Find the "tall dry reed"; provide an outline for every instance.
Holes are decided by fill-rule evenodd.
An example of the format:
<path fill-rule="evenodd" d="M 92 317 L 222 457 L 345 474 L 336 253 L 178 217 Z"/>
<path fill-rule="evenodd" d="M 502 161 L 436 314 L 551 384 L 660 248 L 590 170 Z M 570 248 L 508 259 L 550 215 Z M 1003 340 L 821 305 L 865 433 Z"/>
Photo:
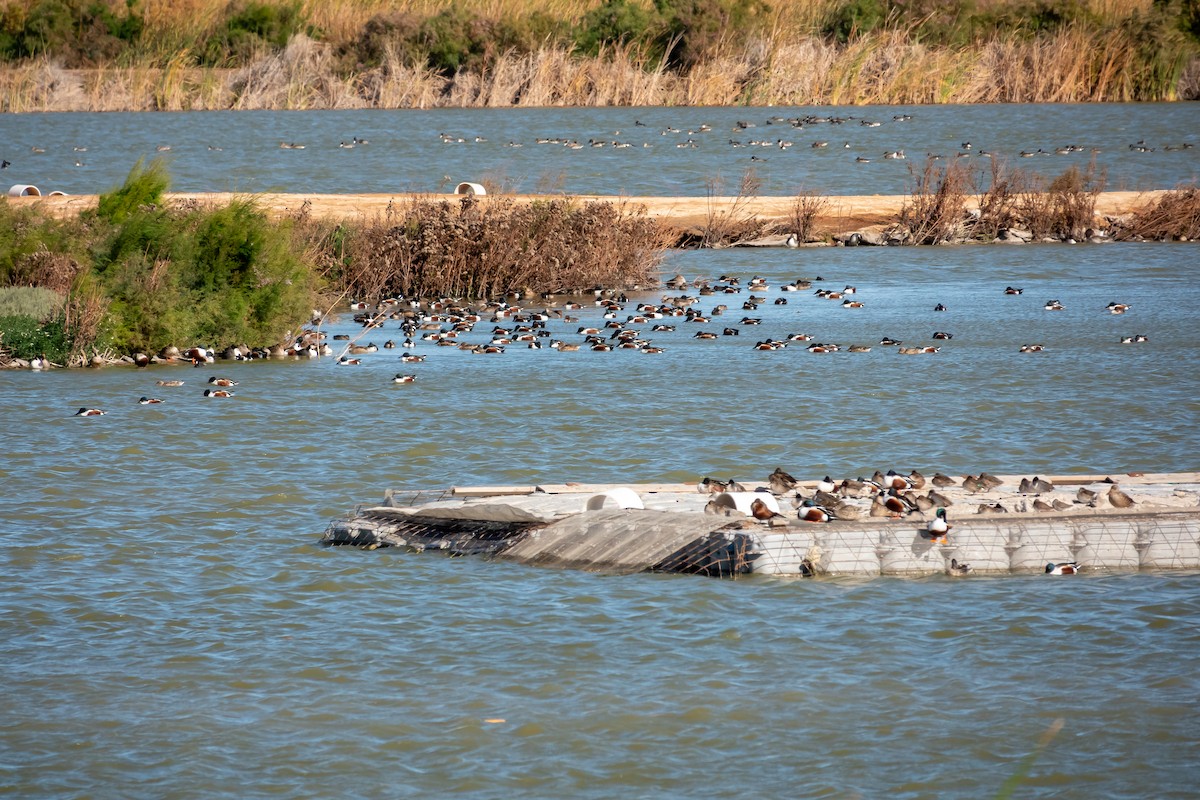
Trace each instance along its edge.
<path fill-rule="evenodd" d="M 382 219 L 360 226 L 348 227 L 326 241 L 344 249 L 336 288 L 357 297 L 377 298 L 398 294 L 410 297 L 453 297 L 473 299 L 496 299 L 516 290 L 528 295 L 577 291 L 600 287 L 617 287 L 651 283 L 666 245 L 664 231 L 640 209 L 609 203 L 576 204 L 568 198 L 524 204 L 505 197 L 465 198 L 457 202 L 434 202 L 422 197 L 389 209 Z"/>
<path fill-rule="evenodd" d="M 1127 241 L 1145 240 L 1164 241 L 1200 241 L 1200 192 L 1195 185 L 1178 188 L 1165 194 L 1153 203 L 1120 222 L 1115 229 L 1114 238 Z"/>

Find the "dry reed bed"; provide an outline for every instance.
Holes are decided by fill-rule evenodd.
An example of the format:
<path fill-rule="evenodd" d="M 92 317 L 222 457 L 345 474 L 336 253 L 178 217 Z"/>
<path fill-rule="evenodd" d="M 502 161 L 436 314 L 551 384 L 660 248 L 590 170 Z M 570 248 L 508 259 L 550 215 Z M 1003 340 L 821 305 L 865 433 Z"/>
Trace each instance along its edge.
<path fill-rule="evenodd" d="M 432 70 L 407 67 L 396 54 L 387 54 L 381 66 L 347 77 L 338 73 L 331 48 L 299 34 L 283 50 L 238 69 L 200 69 L 179 57 L 160 67 L 140 66 L 65 70 L 46 60 L 0 70 L 0 112 L 60 111 L 407 108 L 466 107 L 757 105 L 979 103 L 1004 102 L 1075 102 L 1186 99 L 1200 97 L 1200 64 L 1173 64 L 1184 77 L 1163 97 L 1146 96 L 1154 82 L 1136 57 L 1136 45 L 1123 30 L 1101 33 L 1071 27 L 1047 38 L 997 40 L 958 50 L 927 47 L 894 30 L 868 35 L 841 45 L 810 37 L 753 43 L 741 52 L 703 62 L 684 75 L 657 67 L 632 49 L 616 49 L 588 59 L 564 48 L 546 48 L 527 55 L 500 55 L 488 69 L 446 77 Z"/>

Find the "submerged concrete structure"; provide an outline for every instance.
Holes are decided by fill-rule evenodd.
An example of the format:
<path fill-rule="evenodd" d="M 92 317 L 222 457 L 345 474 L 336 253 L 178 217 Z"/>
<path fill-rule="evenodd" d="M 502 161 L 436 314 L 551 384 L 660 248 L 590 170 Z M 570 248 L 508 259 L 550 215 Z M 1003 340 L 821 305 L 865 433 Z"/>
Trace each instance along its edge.
<path fill-rule="evenodd" d="M 465 487 L 425 492 L 389 492 L 381 505 L 358 508 L 352 516 L 331 522 L 322 539 L 325 544 L 434 550 L 540 565 L 609 572 L 668 571 L 724 576 L 751 573 L 778 575 L 893 575 L 1042 573 L 1050 563 L 1077 562 L 1083 571 L 1116 571 L 1200 569 L 1200 473 L 1109 476 L 1100 475 L 1035 477 L 1002 476 L 986 488 L 961 477 L 938 490 L 950 527 L 943 535 L 931 527 L 936 515 L 932 507 L 885 516 L 877 510 L 886 491 L 870 485 L 856 496 L 823 492 L 817 482 L 802 482 L 785 492 L 773 495 L 765 484 L 752 491 L 710 491 L 711 484 L 584 485 L 572 484 L 513 487 Z M 814 499 L 837 498 L 836 517 L 825 523 L 801 520 Z"/>

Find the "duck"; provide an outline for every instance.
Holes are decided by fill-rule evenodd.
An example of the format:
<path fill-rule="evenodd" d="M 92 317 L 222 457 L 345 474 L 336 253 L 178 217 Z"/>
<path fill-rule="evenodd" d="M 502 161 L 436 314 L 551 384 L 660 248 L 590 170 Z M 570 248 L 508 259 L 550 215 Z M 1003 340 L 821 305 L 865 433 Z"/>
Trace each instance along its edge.
<path fill-rule="evenodd" d="M 936 312 L 944 312 L 948 310 L 946 306 L 941 303 L 935 305 L 933 310 Z"/>
<path fill-rule="evenodd" d="M 954 479 L 940 472 L 936 472 L 931 479 L 930 479 L 934 486 L 943 488 L 955 485 Z"/>
<path fill-rule="evenodd" d="M 420 363 L 426 360 L 426 355 L 408 354 L 400 356 L 400 360 L 405 363 Z"/>
<path fill-rule="evenodd" d="M 819 523 L 824 523 L 829 522 L 832 517 L 829 511 L 822 506 L 814 504 L 811 500 L 806 500 L 799 509 L 798 516 L 800 520 Z"/>
<path fill-rule="evenodd" d="M 958 562 L 956 558 L 951 558 L 950 564 L 947 570 L 947 575 L 958 577 L 965 576 L 973 571 L 969 564 Z"/>
<path fill-rule="evenodd" d="M 771 509 L 766 502 L 756 497 L 752 502 L 750 508 L 750 515 L 754 518 L 761 521 L 768 521 L 775 518 L 784 516 L 781 514 Z"/>
<path fill-rule="evenodd" d="M 1057 299 L 1051 299 L 1046 302 L 1044 306 L 1045 310 L 1053 311 L 1064 310 L 1065 306 Z"/>
<path fill-rule="evenodd" d="M 781 468 L 777 467 L 768 478 L 768 484 L 772 493 L 778 495 L 782 495 L 794 489 L 798 483 L 797 479 Z"/>
<path fill-rule="evenodd" d="M 855 300 L 845 299 L 841 304 L 843 308 L 861 308 L 865 307 L 865 303 L 861 301 Z"/>
<path fill-rule="evenodd" d="M 1118 485 L 1114 483 L 1110 488 L 1108 492 L 1107 497 L 1111 505 L 1116 508 L 1129 508 L 1137 502 L 1128 494 L 1120 489 Z"/>
<path fill-rule="evenodd" d="M 1109 303 L 1105 308 L 1112 314 L 1123 314 L 1130 308 L 1129 304 L 1116 303 L 1115 301 Z"/>
<path fill-rule="evenodd" d="M 938 340 L 949 340 L 953 338 L 953 334 L 948 332 L 940 331 L 935 331 L 932 336 L 933 339 Z"/>
<path fill-rule="evenodd" d="M 1054 563 L 1046 563 L 1045 574 L 1056 575 L 1071 575 L 1078 574 L 1082 568 L 1078 562 L 1066 562 Z"/>
<path fill-rule="evenodd" d="M 392 380 L 392 382 L 398 384 L 415 382 L 416 376 L 412 374 L 396 374 Z"/>
<path fill-rule="evenodd" d="M 215 377 L 209 377 L 208 384 L 223 387 L 229 387 L 238 386 L 237 382 L 227 378 Z"/>
<path fill-rule="evenodd" d="M 42 370 L 48 368 L 49 362 L 44 355 L 33 358 L 30 362 L 30 369 L 37 371 L 38 370 Z"/>
<path fill-rule="evenodd" d="M 926 495 L 931 502 L 936 506 L 948 507 L 954 504 L 951 499 L 934 489 L 930 489 Z"/>
<path fill-rule="evenodd" d="M 209 389 L 205 389 L 203 397 L 225 398 L 233 397 L 234 393 L 230 391 L 222 389 L 213 390 Z"/>
<path fill-rule="evenodd" d="M 830 476 L 826 475 L 823 479 L 819 480 L 816 484 L 816 490 L 820 492 L 833 493 L 837 487 L 836 484 Z"/>
<path fill-rule="evenodd" d="M 1005 295 L 1019 295 L 1023 293 L 1023 289 L 1010 286 L 1006 286 L 1005 291 Z"/>
<path fill-rule="evenodd" d="M 162 399 L 143 396 L 138 401 L 140 405 L 160 404 L 164 402 Z"/>
<path fill-rule="evenodd" d="M 1033 343 L 1031 344 L 1024 344 L 1020 346 L 1019 352 L 1023 353 L 1042 352 L 1045 350 L 1045 345 L 1038 343 Z"/>
<path fill-rule="evenodd" d="M 882 493 L 879 496 L 883 505 L 892 517 L 900 517 L 908 514 L 915 510 L 914 505 L 897 493 L 896 488 L 892 488 Z"/>
<path fill-rule="evenodd" d="M 969 493 L 976 493 L 989 491 L 990 488 L 986 482 L 974 475 L 968 475 L 963 479 L 962 484 L 963 488 Z"/>
<path fill-rule="evenodd" d="M 90 408 L 82 407 L 73 415 L 83 417 L 100 416 L 105 415 L 106 412 L 97 408 Z"/>
<path fill-rule="evenodd" d="M 178 387 L 184 385 L 184 380 L 157 380 L 156 385 L 163 387 Z"/>
<path fill-rule="evenodd" d="M 347 366 L 352 365 L 360 365 L 363 363 L 361 359 L 355 358 L 351 358 L 347 356 L 342 356 L 336 363 L 339 365 Z"/>
<path fill-rule="evenodd" d="M 928 534 L 932 541 L 937 542 L 945 542 L 946 537 L 952 526 L 947 519 L 945 508 L 940 507 L 936 510 L 934 519 L 929 522 L 927 529 Z"/>
<path fill-rule="evenodd" d="M 1085 487 L 1080 487 L 1077 492 L 1074 502 L 1085 505 L 1092 505 L 1096 500 L 1097 496 L 1096 492 Z"/>

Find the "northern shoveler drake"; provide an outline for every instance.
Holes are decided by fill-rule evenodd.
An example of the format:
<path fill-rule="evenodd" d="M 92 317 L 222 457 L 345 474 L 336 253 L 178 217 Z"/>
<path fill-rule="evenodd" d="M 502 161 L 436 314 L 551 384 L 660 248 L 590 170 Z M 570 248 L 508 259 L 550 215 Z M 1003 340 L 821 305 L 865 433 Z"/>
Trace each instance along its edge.
<path fill-rule="evenodd" d="M 847 299 L 842 302 L 842 308 L 861 308 L 865 307 L 865 303 L 861 301 Z"/>
<path fill-rule="evenodd" d="M 827 509 L 814 503 L 810 500 L 806 500 L 798 510 L 798 517 L 800 520 L 819 523 L 824 523 L 829 522 L 832 516 Z"/>
<path fill-rule="evenodd" d="M 1042 344 L 1023 344 L 1020 348 L 1019 352 L 1023 353 L 1036 352 L 1041 352 L 1045 350 L 1045 346 Z"/>
<path fill-rule="evenodd" d="M 426 355 L 409 354 L 405 354 L 400 357 L 400 361 L 407 363 L 418 363 L 426 361 Z"/>
<path fill-rule="evenodd" d="M 96 408 L 91 408 L 81 407 L 73 416 L 101 416 L 105 414 L 103 410 Z"/>
<path fill-rule="evenodd" d="M 1114 302 L 1110 302 L 1106 308 L 1111 314 L 1123 314 L 1130 308 L 1130 304 L 1123 304 Z"/>
<path fill-rule="evenodd" d="M 143 396 L 138 401 L 140 405 L 160 404 L 164 402 L 162 399 Z"/>
<path fill-rule="evenodd" d="M 339 365 L 361 365 L 363 360 L 356 358 L 351 358 L 347 356 L 343 356 L 336 362 L 338 366 Z"/>
<path fill-rule="evenodd" d="M 49 362 L 44 355 L 33 358 L 30 362 L 30 368 L 33 370 L 41 370 L 45 369 L 49 366 Z"/>
<path fill-rule="evenodd" d="M 214 377 L 209 377 L 208 384 L 223 387 L 229 387 L 238 386 L 237 382 L 227 378 Z"/>
<path fill-rule="evenodd" d="M 897 340 L 893 338 L 888 336 L 884 336 L 880 341 L 880 346 L 898 346 L 902 344 L 902 340 Z"/>
<path fill-rule="evenodd" d="M 416 376 L 412 374 L 396 374 L 392 380 L 392 382 L 398 384 L 415 382 Z"/>
<path fill-rule="evenodd" d="M 1005 287 L 1005 295 L 1019 295 L 1023 293 L 1023 289 L 1010 286 Z"/>
<path fill-rule="evenodd" d="M 949 340 L 953 338 L 953 334 L 948 332 L 940 331 L 935 331 L 932 336 L 933 339 L 938 340 Z"/>
<path fill-rule="evenodd" d="M 1060 310 L 1064 310 L 1065 306 L 1057 299 L 1051 299 L 1053 300 L 1048 300 L 1044 306 L 1044 309 L 1054 311 Z"/>
<path fill-rule="evenodd" d="M 184 385 L 184 380 L 157 380 L 156 385 L 163 387 L 176 387 Z"/>
<path fill-rule="evenodd" d="M 1067 562 L 1055 563 L 1051 562 L 1046 565 L 1045 570 L 1045 574 L 1058 575 L 1073 575 L 1079 573 L 1081 569 L 1081 565 L 1077 562 Z"/>
<path fill-rule="evenodd" d="M 942 303 L 938 303 L 933 310 L 936 312 L 944 312 L 948 310 L 946 306 Z"/>
<path fill-rule="evenodd" d="M 206 389 L 204 392 L 204 397 L 226 398 L 234 396 L 234 393 L 230 391 L 221 389 L 215 390 Z"/>
<path fill-rule="evenodd" d="M 935 542 L 945 542 L 946 537 L 952 526 L 947 520 L 945 508 L 938 508 L 935 513 L 935 518 L 928 523 L 927 531 L 931 539 Z"/>

